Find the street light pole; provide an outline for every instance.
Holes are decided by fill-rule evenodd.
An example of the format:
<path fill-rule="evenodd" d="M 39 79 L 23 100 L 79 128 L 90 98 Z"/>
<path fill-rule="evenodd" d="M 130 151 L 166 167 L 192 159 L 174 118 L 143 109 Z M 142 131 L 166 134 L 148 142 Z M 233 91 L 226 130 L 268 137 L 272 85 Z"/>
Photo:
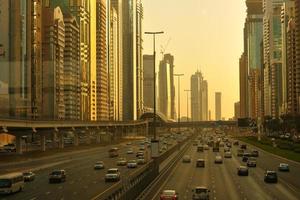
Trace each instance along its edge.
<path fill-rule="evenodd" d="M 153 124 L 154 124 L 153 129 L 154 140 L 156 140 L 156 48 L 155 50 L 156 35 L 165 33 L 162 31 L 158 32 L 145 32 L 145 34 L 153 35 L 153 80 L 154 84 L 153 101 L 153 113 L 154 111 Z"/>
<path fill-rule="evenodd" d="M 178 127 L 180 131 L 180 77 L 185 75 L 183 74 L 175 74 L 173 75 L 178 77 Z"/>
<path fill-rule="evenodd" d="M 187 121 L 189 121 L 189 112 L 188 99 L 189 101 L 188 95 L 190 91 L 191 93 L 191 90 L 185 90 L 183 91 L 187 92 Z"/>

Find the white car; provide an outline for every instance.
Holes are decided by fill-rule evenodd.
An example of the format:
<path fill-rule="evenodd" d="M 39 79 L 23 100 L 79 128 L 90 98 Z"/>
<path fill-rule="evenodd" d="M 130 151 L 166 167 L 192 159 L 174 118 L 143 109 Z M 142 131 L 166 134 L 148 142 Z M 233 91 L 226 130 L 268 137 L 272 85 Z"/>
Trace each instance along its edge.
<path fill-rule="evenodd" d="M 133 154 L 134 152 L 132 148 L 131 148 L 127 150 L 127 154 Z"/>
<path fill-rule="evenodd" d="M 184 155 L 182 161 L 184 163 L 190 163 L 191 161 L 191 157 L 188 155 Z"/>
<path fill-rule="evenodd" d="M 117 162 L 117 166 L 126 166 L 127 162 L 128 161 L 124 158 L 119 158 L 119 160 Z"/>
<path fill-rule="evenodd" d="M 140 165 L 142 165 L 146 163 L 146 161 L 144 157 L 139 157 L 137 160 L 137 164 Z"/>
<path fill-rule="evenodd" d="M 105 176 L 105 182 L 115 182 L 120 180 L 120 173 L 118 169 L 119 168 L 110 168 L 109 170 L 108 168 L 107 174 Z"/>
<path fill-rule="evenodd" d="M 227 158 L 232 158 L 232 153 L 230 151 L 226 151 L 228 152 L 225 152 L 224 157 Z"/>
<path fill-rule="evenodd" d="M 215 163 L 222 164 L 223 163 L 223 159 L 222 156 L 218 155 L 215 157 Z"/>
<path fill-rule="evenodd" d="M 103 161 L 99 161 L 94 164 L 94 168 L 95 170 L 100 169 L 104 169 L 105 167 L 104 166 L 104 162 Z"/>
<path fill-rule="evenodd" d="M 127 162 L 127 168 L 137 168 L 137 161 L 135 160 L 131 160 Z"/>
<path fill-rule="evenodd" d="M 289 166 L 288 164 L 284 163 L 280 163 L 278 167 L 278 170 L 281 171 L 288 171 L 286 172 L 290 171 Z"/>

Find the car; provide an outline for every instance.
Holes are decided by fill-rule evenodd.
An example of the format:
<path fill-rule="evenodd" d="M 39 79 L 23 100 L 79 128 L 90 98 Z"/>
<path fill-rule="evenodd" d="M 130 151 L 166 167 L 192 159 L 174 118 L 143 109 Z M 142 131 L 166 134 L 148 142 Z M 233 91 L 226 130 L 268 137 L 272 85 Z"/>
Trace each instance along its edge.
<path fill-rule="evenodd" d="M 250 157 L 244 156 L 243 155 L 242 160 L 243 162 L 247 162 L 249 158 Z"/>
<path fill-rule="evenodd" d="M 226 152 L 230 151 L 230 148 L 228 147 L 224 147 L 223 151 L 224 149 L 224 152 Z"/>
<path fill-rule="evenodd" d="M 254 158 L 248 158 L 247 162 L 247 166 L 250 167 L 256 167 L 257 163 L 256 159 Z"/>
<path fill-rule="evenodd" d="M 289 165 L 285 163 L 280 163 L 278 167 L 279 172 L 280 171 L 289 172 L 290 170 Z"/>
<path fill-rule="evenodd" d="M 219 152 L 219 147 L 213 147 L 213 152 Z"/>
<path fill-rule="evenodd" d="M 49 175 L 49 183 L 60 182 L 65 182 L 66 180 L 66 171 L 64 170 L 56 170 L 52 171 Z"/>
<path fill-rule="evenodd" d="M 243 149 L 247 149 L 247 145 L 245 144 L 241 144 L 240 148 Z"/>
<path fill-rule="evenodd" d="M 237 172 L 238 176 L 248 176 L 249 172 L 248 167 L 244 166 L 240 166 L 237 168 Z"/>
<path fill-rule="evenodd" d="M 105 176 L 105 182 L 116 182 L 120 180 L 120 173 L 118 169 L 119 168 L 112 168 L 108 169 L 108 170 Z"/>
<path fill-rule="evenodd" d="M 137 161 L 135 160 L 129 160 L 127 163 L 127 168 L 137 168 Z"/>
<path fill-rule="evenodd" d="M 239 145 L 239 141 L 235 140 L 233 143 L 233 145 L 238 146 Z"/>
<path fill-rule="evenodd" d="M 136 157 L 143 156 L 144 156 L 144 151 L 139 151 L 136 153 Z"/>
<path fill-rule="evenodd" d="M 129 145 L 128 146 L 133 144 L 130 142 L 129 142 L 125 145 Z"/>
<path fill-rule="evenodd" d="M 210 190 L 206 187 L 202 186 L 198 186 L 193 189 L 192 190 L 192 199 L 195 200 L 209 200 L 209 196 Z"/>
<path fill-rule="evenodd" d="M 178 193 L 174 190 L 164 190 L 161 194 L 160 196 L 160 200 L 178 200 Z"/>
<path fill-rule="evenodd" d="M 142 165 L 146 163 L 146 159 L 143 157 L 138 157 L 136 161 L 138 165 Z"/>
<path fill-rule="evenodd" d="M 227 142 L 226 145 L 227 147 L 231 148 L 232 147 L 232 143 L 231 142 Z"/>
<path fill-rule="evenodd" d="M 224 142 L 220 142 L 219 145 L 220 147 L 224 147 Z"/>
<path fill-rule="evenodd" d="M 142 146 L 140 146 L 139 150 L 142 151 L 146 150 L 145 149 L 144 145 Z"/>
<path fill-rule="evenodd" d="M 94 169 L 96 170 L 100 169 L 104 169 L 105 168 L 104 163 L 103 161 L 97 161 L 94 165 Z"/>
<path fill-rule="evenodd" d="M 117 162 L 117 166 L 125 166 L 127 164 L 127 160 L 124 158 L 119 158 Z"/>
<path fill-rule="evenodd" d="M 197 148 L 197 152 L 203 152 L 204 150 L 204 149 L 203 145 L 198 145 Z"/>
<path fill-rule="evenodd" d="M 265 172 L 264 181 L 267 183 L 277 183 L 278 181 L 278 179 L 276 171 L 268 170 Z"/>
<path fill-rule="evenodd" d="M 228 152 L 225 152 L 224 157 L 225 158 L 232 158 L 232 153 L 230 151 L 226 151 Z"/>
<path fill-rule="evenodd" d="M 184 163 L 190 163 L 191 161 L 191 157 L 188 155 L 184 155 L 182 161 Z"/>
<path fill-rule="evenodd" d="M 33 172 L 29 171 L 27 172 L 23 172 L 24 183 L 25 182 L 29 182 L 34 180 L 35 178 L 35 174 Z"/>
<path fill-rule="evenodd" d="M 202 147 L 204 147 L 204 150 L 209 150 L 209 146 L 206 144 Z"/>
<path fill-rule="evenodd" d="M 259 152 L 256 150 L 252 150 L 251 155 L 253 157 L 258 157 L 259 156 Z"/>
<path fill-rule="evenodd" d="M 223 159 L 222 156 L 218 155 L 215 157 L 215 163 L 218 164 L 222 164 L 223 163 Z"/>
<path fill-rule="evenodd" d="M 242 157 L 244 153 L 244 150 L 242 149 L 238 149 L 237 151 L 237 155 L 238 157 Z"/>
<path fill-rule="evenodd" d="M 127 154 L 133 154 L 134 152 L 132 148 L 130 148 L 127 150 Z"/>
<path fill-rule="evenodd" d="M 205 165 L 205 160 L 203 159 L 197 159 L 196 163 L 196 167 L 203 167 L 204 169 Z"/>

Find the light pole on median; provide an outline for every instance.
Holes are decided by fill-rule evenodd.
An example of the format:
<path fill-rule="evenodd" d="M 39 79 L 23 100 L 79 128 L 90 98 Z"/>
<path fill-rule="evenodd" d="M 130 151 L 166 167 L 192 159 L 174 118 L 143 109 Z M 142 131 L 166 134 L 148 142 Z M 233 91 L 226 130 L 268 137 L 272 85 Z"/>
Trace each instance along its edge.
<path fill-rule="evenodd" d="M 180 130 L 180 77 L 185 75 L 183 74 L 175 74 L 172 76 L 177 76 L 178 78 L 178 130 Z"/>
<path fill-rule="evenodd" d="M 158 32 L 145 32 L 145 34 L 153 35 L 153 80 L 154 86 L 153 91 L 154 89 L 153 96 L 153 111 L 154 115 L 153 120 L 153 130 L 154 140 L 156 140 L 156 48 L 155 50 L 156 35 L 165 33 L 162 31 Z"/>
<path fill-rule="evenodd" d="M 191 93 L 191 90 L 185 90 L 183 91 L 187 92 L 187 121 L 189 121 L 189 103 L 188 105 L 189 99 L 189 95 L 188 97 L 190 91 Z"/>

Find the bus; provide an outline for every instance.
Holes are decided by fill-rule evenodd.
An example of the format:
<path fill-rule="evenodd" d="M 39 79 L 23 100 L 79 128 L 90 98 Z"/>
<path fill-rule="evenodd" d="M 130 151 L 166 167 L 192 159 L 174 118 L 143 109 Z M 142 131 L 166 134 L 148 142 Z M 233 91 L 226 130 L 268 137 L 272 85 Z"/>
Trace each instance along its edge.
<path fill-rule="evenodd" d="M 23 174 L 21 173 L 11 173 L 9 174 L 1 175 L 0 178 L 0 194 L 10 194 L 15 192 L 22 191 L 24 187 L 24 181 Z"/>
<path fill-rule="evenodd" d="M 109 157 L 118 157 L 119 155 L 118 151 L 119 149 L 115 147 L 113 148 L 112 148 L 108 151 Z"/>

